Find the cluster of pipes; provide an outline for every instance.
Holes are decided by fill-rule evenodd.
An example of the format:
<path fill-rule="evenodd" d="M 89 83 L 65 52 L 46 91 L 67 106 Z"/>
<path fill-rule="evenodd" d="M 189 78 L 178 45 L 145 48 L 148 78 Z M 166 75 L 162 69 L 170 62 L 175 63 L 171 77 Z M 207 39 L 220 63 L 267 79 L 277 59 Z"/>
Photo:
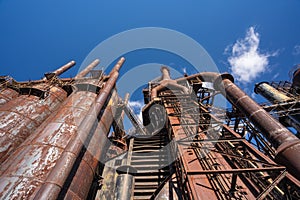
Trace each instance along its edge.
<path fill-rule="evenodd" d="M 49 80 L 58 76 L 76 64 L 72 61 L 46 76 L 46 77 L 29 89 L 30 94 L 21 94 L 17 91 L 8 86 L 2 90 L 0 96 L 1 101 L 0 116 L 0 199 L 55 199 L 59 198 L 74 199 L 86 199 L 105 145 L 105 139 L 113 122 L 113 115 L 111 106 L 108 102 L 117 102 L 118 98 L 115 88 L 115 84 L 119 75 L 119 71 L 125 60 L 121 58 L 107 77 L 89 78 L 84 78 L 92 69 L 98 65 L 99 60 L 95 60 L 74 78 L 73 91 L 70 95 L 60 84 L 49 84 Z M 48 93 L 44 97 L 33 95 L 32 90 Z M 99 88 L 94 91 L 86 88 Z M 81 80 L 77 87 L 76 80 Z"/>
<path fill-rule="evenodd" d="M 110 105 L 118 101 L 115 85 L 119 75 L 119 71 L 125 60 L 121 58 L 114 67 L 106 78 L 102 76 L 95 79 L 88 79 L 84 77 L 100 62 L 96 60 L 74 78 L 74 80 L 81 80 L 80 86 L 72 85 L 72 93 L 68 92 L 59 84 L 49 85 L 49 80 L 58 76 L 76 64 L 72 61 L 50 74 L 33 86 L 27 89 L 29 93 L 20 94 L 18 90 L 8 87 L 2 89 L 0 95 L 0 199 L 7 199 L 21 198 L 30 199 L 55 199 L 59 198 L 74 199 L 86 199 L 96 172 L 99 160 L 105 150 L 105 139 L 113 122 L 113 112 Z M 173 87 L 188 95 L 189 90 L 180 84 L 184 81 L 198 77 L 201 81 L 214 83 L 214 88 L 220 91 L 232 104 L 243 112 L 247 117 L 277 149 L 276 160 L 287 168 L 291 174 L 300 180 L 300 142 L 298 138 L 234 84 L 233 77 L 228 74 L 221 74 L 210 72 L 200 73 L 174 80 L 170 78 L 168 68 L 162 67 L 162 79 L 157 87 L 153 88 L 151 92 L 151 101 L 155 101 L 160 91 L 167 87 Z M 290 101 L 289 97 L 279 93 L 265 82 L 257 86 L 256 91 L 271 101 L 284 102 Z M 88 88 L 97 88 L 97 92 L 82 88 L 83 83 Z M 291 123 L 298 123 L 296 119 L 290 118 Z M 31 95 L 34 90 L 36 94 L 43 94 L 43 96 Z"/>

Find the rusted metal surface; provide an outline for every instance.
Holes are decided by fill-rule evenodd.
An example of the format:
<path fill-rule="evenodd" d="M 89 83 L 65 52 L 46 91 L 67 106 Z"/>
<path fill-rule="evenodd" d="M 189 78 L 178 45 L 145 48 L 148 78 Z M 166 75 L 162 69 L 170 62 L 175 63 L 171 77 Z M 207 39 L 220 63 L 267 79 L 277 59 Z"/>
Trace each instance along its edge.
<path fill-rule="evenodd" d="M 61 156 L 57 161 L 56 164 L 50 173 L 45 182 L 39 190 L 36 195 L 34 199 L 43 199 L 47 197 L 51 194 L 53 199 L 57 198 L 64 184 L 67 179 L 78 156 L 83 146 L 84 142 L 88 136 L 96 121 L 97 117 L 104 106 L 111 92 L 114 87 L 119 75 L 118 71 L 126 59 L 121 58 L 115 66 L 110 74 L 110 77 L 101 90 L 95 101 L 91 107 L 83 120 L 78 127 L 77 134 L 72 135 L 68 144 L 64 150 Z"/>
<path fill-rule="evenodd" d="M 18 92 L 10 88 L 3 88 L 0 92 L 0 106 L 5 104 L 14 98 L 15 98 L 19 95 Z"/>
<path fill-rule="evenodd" d="M 84 69 L 79 73 L 75 76 L 75 79 L 83 78 L 84 77 L 94 68 L 101 62 L 99 61 L 101 60 L 97 59 L 95 60 Z"/>
<path fill-rule="evenodd" d="M 62 89 L 54 86 L 49 88 L 47 96 L 43 99 L 32 95 L 28 96 L 26 95 L 22 95 L 10 101 L 4 106 L 0 107 L 0 163 L 4 162 L 15 148 L 17 148 L 44 120 L 54 112 L 67 97 L 67 93 Z"/>
<path fill-rule="evenodd" d="M 287 96 L 281 92 L 277 90 L 273 87 L 271 86 L 266 82 L 262 82 L 260 83 L 255 85 L 255 90 L 254 88 L 255 93 L 260 94 L 268 100 L 273 103 L 281 103 L 286 102 L 294 100 L 293 99 Z"/>
<path fill-rule="evenodd" d="M 103 156 L 105 153 L 110 142 L 107 138 L 110 129 L 109 129 L 112 124 L 114 117 L 114 110 L 113 108 L 117 102 L 118 97 L 116 91 L 114 91 L 108 105 L 105 109 L 102 114 L 95 130 L 90 134 L 92 135 L 90 140 L 86 145 L 86 150 L 78 167 L 75 174 L 72 178 L 72 181 L 69 188 L 67 189 L 66 193 L 62 192 L 60 197 L 68 199 L 72 196 L 76 196 L 76 199 L 86 199 L 88 195 L 93 179 L 95 176 L 97 167 L 99 162 L 104 161 Z"/>
<path fill-rule="evenodd" d="M 53 116 L 49 118 L 24 142 L 22 144 L 1 167 L 0 188 L 1 193 L 0 198 L 7 198 L 12 199 L 15 197 L 26 199 L 33 199 L 41 186 L 45 181 L 49 174 L 56 164 L 57 160 L 61 157 L 63 152 L 73 135 L 76 134 L 77 129 L 90 107 L 94 101 L 96 94 L 91 92 L 84 91 L 80 91 L 73 94 L 65 101 L 60 110 Z M 70 158 L 64 157 L 68 160 Z"/>

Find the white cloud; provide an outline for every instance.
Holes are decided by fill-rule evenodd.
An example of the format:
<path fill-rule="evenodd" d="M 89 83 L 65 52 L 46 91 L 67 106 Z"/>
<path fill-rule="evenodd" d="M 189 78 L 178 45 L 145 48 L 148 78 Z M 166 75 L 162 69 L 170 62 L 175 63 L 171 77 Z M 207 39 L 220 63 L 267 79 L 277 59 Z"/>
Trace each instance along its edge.
<path fill-rule="evenodd" d="M 300 45 L 296 45 L 294 48 L 293 53 L 293 55 L 300 55 Z"/>
<path fill-rule="evenodd" d="M 131 108 L 136 108 L 141 109 L 143 107 L 143 103 L 140 101 L 130 101 L 128 102 L 129 106 L 133 107 Z"/>
<path fill-rule="evenodd" d="M 259 49 L 259 45 L 260 41 L 259 34 L 256 32 L 254 27 L 250 27 L 247 31 L 245 38 L 237 40 L 235 44 L 226 48 L 225 51 L 231 50 L 231 56 L 227 59 L 230 65 L 230 69 L 232 74 L 236 80 L 244 83 L 248 83 L 255 79 L 262 73 L 267 70 L 269 62 L 268 58 L 271 56 L 274 56 L 278 53 L 260 53 Z"/>

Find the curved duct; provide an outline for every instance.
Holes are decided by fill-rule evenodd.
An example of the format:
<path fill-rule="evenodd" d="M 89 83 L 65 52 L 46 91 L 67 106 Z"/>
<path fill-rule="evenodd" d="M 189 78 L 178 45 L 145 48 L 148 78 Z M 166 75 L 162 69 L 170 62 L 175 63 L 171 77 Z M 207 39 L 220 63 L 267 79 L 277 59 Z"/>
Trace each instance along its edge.
<path fill-rule="evenodd" d="M 153 100 L 157 97 L 159 92 L 166 88 L 175 89 L 181 90 L 184 94 L 189 94 L 189 90 L 185 87 L 181 85 L 178 84 L 176 80 L 172 80 L 170 77 L 169 70 L 167 67 L 163 66 L 161 69 L 162 75 L 162 79 L 159 83 L 159 85 L 152 89 L 151 92 L 151 100 Z"/>

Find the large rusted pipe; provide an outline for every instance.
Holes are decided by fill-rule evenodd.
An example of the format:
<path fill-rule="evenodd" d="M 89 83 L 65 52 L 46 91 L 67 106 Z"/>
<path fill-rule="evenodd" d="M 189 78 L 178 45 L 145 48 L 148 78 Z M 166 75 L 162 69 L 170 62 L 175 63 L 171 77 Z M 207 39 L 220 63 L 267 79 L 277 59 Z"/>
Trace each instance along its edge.
<path fill-rule="evenodd" d="M 1 126 L 0 131 L 0 163 L 3 163 L 16 148 L 48 117 L 54 112 L 67 97 L 67 92 L 61 88 L 56 86 L 51 86 L 46 96 L 43 100 L 39 96 L 31 95 L 21 95 L 13 99 L 4 105 L 0 107 L 0 122 Z M 29 90 L 43 91 L 44 89 L 50 87 L 46 84 L 40 84 Z"/>
<path fill-rule="evenodd" d="M 114 91 L 111 98 L 110 102 L 113 104 L 108 105 L 104 110 L 101 116 L 100 115 L 100 120 L 96 128 L 91 137 L 90 142 L 86 146 L 86 151 L 83 156 L 82 160 L 79 165 L 69 187 L 66 191 L 66 195 L 64 192 L 61 192 L 60 198 L 69 199 L 87 199 L 88 194 L 94 177 L 95 177 L 97 167 L 99 160 L 101 163 L 101 160 L 105 154 L 106 150 L 109 145 L 109 141 L 107 138 L 111 126 L 113 121 L 113 111 L 112 107 L 116 106 L 118 98 L 116 91 Z"/>
<path fill-rule="evenodd" d="M 286 166 L 290 173 L 300 180 L 300 144 L 300 140 L 284 126 L 276 120 L 260 106 L 239 88 L 233 83 L 229 79 L 225 79 L 221 82 L 224 86 L 226 94 L 226 98 L 234 105 L 242 111 L 248 118 L 265 136 L 273 145 L 277 149 L 276 160 L 285 166 Z M 219 83 L 218 87 L 222 86 Z"/>
<path fill-rule="evenodd" d="M 69 142 L 64 151 L 56 163 L 53 169 L 50 173 L 45 182 L 37 193 L 34 199 L 56 199 L 60 192 L 71 171 L 74 164 L 83 146 L 83 144 L 94 125 L 101 110 L 105 104 L 111 92 L 114 87 L 119 75 L 119 70 L 125 60 L 124 58 L 121 58 L 110 73 L 109 78 L 105 85 L 101 90 L 99 95 L 97 97 L 95 102 L 89 110 L 88 113 L 84 119 L 80 124 L 78 128 L 77 134 L 73 135 L 70 142 Z"/>
<path fill-rule="evenodd" d="M 75 61 L 71 61 L 69 62 L 56 70 L 53 72 L 56 76 L 58 76 L 62 74 L 66 71 L 68 70 L 76 64 L 76 63 Z"/>
<path fill-rule="evenodd" d="M 91 63 L 83 70 L 75 76 L 75 79 L 83 78 L 84 77 L 94 68 L 101 62 L 99 61 L 101 60 L 97 59 L 95 60 Z"/>
<path fill-rule="evenodd" d="M 3 88 L 0 92 L 0 106 L 5 104 L 7 103 L 18 96 L 19 94 L 18 92 L 10 88 Z"/>

